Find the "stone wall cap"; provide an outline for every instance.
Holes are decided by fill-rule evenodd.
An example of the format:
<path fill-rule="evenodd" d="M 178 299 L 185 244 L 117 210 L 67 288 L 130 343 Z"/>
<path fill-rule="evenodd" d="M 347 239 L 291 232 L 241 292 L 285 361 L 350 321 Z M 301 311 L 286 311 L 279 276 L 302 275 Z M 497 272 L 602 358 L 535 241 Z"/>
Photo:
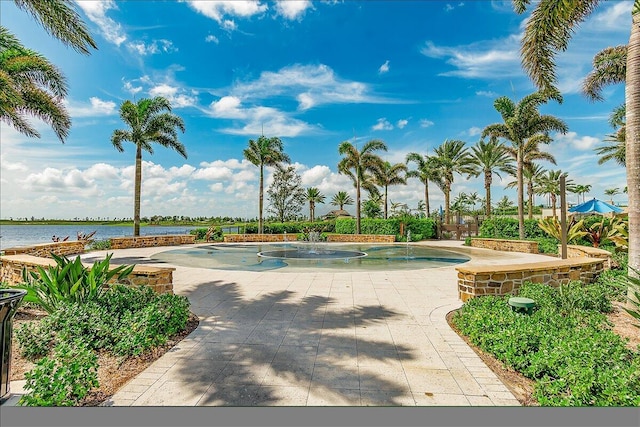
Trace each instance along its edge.
<path fill-rule="evenodd" d="M 577 258 L 560 259 L 538 262 L 519 264 L 487 265 L 467 265 L 456 267 L 456 270 L 462 273 L 505 273 L 517 271 L 531 271 L 546 270 L 552 268 L 566 266 L 573 266 L 588 265 L 602 263 L 603 259 L 599 259 L 584 257 L 575 257 Z"/>
<path fill-rule="evenodd" d="M 523 240 L 509 239 L 491 238 L 471 237 L 471 240 L 491 241 L 504 242 L 514 242 L 519 243 L 534 244 L 538 244 L 538 242 L 534 240 Z"/>

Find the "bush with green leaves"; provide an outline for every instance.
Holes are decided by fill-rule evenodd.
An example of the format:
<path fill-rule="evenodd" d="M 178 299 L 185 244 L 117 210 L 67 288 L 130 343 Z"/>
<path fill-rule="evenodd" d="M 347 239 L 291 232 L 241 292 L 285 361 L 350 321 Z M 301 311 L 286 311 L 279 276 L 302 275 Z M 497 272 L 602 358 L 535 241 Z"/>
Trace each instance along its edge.
<path fill-rule="evenodd" d="M 397 218 L 382 219 L 364 218 L 361 221 L 361 234 L 396 235 L 398 240 L 406 241 L 406 234 L 409 230 L 411 234 L 411 241 L 434 238 L 435 236 L 435 221 L 430 218 L 423 219 L 413 218 L 409 218 L 401 220 Z M 336 220 L 335 232 L 339 234 L 355 234 L 356 228 L 356 221 L 352 218 L 340 218 Z M 400 235 L 401 222 L 404 226 L 404 234 Z"/>
<path fill-rule="evenodd" d="M 96 240 L 92 241 L 89 245 L 89 250 L 106 250 L 111 249 L 111 241 L 110 239 L 106 239 L 104 240 Z"/>
<path fill-rule="evenodd" d="M 263 229 L 264 234 L 281 234 L 288 233 L 292 234 L 299 233 L 308 233 L 309 231 L 328 232 L 335 232 L 335 220 L 325 220 L 323 221 L 305 222 L 265 223 Z M 247 224 L 243 231 L 248 234 L 256 234 L 258 231 L 258 223 Z"/>
<path fill-rule="evenodd" d="M 25 324 L 19 331 L 17 336 L 24 355 L 35 358 L 46 354 L 51 346 L 61 342 L 69 342 L 80 338 L 88 348 L 95 350 L 103 349 L 120 356 L 137 356 L 154 347 L 165 343 L 169 337 L 185 328 L 189 315 L 189 304 L 186 297 L 170 294 L 158 294 L 146 286 L 134 288 L 122 285 L 115 285 L 97 299 L 83 303 L 71 302 L 63 302 L 58 305 L 56 310 L 38 324 Z M 38 343 L 38 338 L 42 338 L 42 342 Z"/>
<path fill-rule="evenodd" d="M 97 298 L 105 291 L 108 284 L 112 279 L 122 280 L 130 274 L 135 266 L 122 265 L 114 268 L 110 268 L 110 260 L 113 254 L 108 254 L 104 260 L 95 262 L 91 268 L 86 268 L 78 255 L 73 262 L 63 256 L 52 255 L 57 265 L 45 268 L 38 266 L 36 271 L 29 271 L 23 269 L 22 274 L 24 283 L 15 287 L 28 290 L 23 300 L 27 303 L 35 303 L 49 313 L 53 313 L 61 302 L 74 302 L 83 303 Z"/>
<path fill-rule="evenodd" d="M 498 217 L 486 218 L 482 223 L 479 229 L 479 237 L 492 238 L 515 239 L 519 239 L 519 228 L 517 219 L 506 217 Z M 539 227 L 537 219 L 525 219 L 524 223 L 525 239 L 545 238 L 549 236 Z"/>
<path fill-rule="evenodd" d="M 45 357 L 38 361 L 34 369 L 25 374 L 26 382 L 25 387 L 26 393 L 19 399 L 19 404 L 23 406 L 77 406 L 91 389 L 99 386 L 97 370 L 98 370 L 98 359 L 96 354 L 79 340 L 72 342 L 61 342 L 55 347 L 51 358 Z"/>
<path fill-rule="evenodd" d="M 640 353 L 627 347 L 626 342 L 611 330 L 606 321 L 606 317 L 600 310 L 610 310 L 610 303 L 606 297 L 606 290 L 601 284 L 585 285 L 573 283 L 557 289 L 547 285 L 526 283 L 520 290 L 520 296 L 531 298 L 536 301 L 536 307 L 531 316 L 514 312 L 507 303 L 509 297 L 483 296 L 470 299 L 452 319 L 456 327 L 474 343 L 509 366 L 535 381 L 534 395 L 540 404 L 546 406 L 640 406 Z"/>

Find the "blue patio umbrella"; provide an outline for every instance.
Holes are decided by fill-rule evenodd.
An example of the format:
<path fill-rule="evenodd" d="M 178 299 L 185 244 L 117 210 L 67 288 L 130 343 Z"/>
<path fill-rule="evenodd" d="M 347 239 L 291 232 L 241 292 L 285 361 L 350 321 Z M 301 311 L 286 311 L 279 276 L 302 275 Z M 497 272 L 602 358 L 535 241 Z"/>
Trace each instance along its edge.
<path fill-rule="evenodd" d="M 604 214 L 613 212 L 618 213 L 622 212 L 622 209 L 602 201 L 595 198 L 586 202 L 572 207 L 568 211 L 572 213 L 579 213 L 583 214 L 590 213 Z"/>

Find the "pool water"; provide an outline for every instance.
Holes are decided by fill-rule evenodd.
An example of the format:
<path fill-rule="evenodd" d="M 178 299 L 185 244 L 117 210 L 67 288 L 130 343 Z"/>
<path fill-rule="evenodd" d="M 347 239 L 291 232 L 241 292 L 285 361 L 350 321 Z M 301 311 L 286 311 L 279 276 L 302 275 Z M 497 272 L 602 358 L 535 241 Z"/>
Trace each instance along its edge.
<path fill-rule="evenodd" d="M 443 267 L 470 261 L 469 257 L 455 252 L 420 245 L 402 244 L 365 244 L 301 243 L 297 242 L 278 244 L 214 244 L 169 250 L 155 254 L 151 258 L 155 260 L 180 266 L 243 271 L 265 271 L 274 270 L 293 271 L 325 269 L 357 271 L 378 270 L 408 270 Z M 314 252 L 320 256 L 313 256 Z"/>

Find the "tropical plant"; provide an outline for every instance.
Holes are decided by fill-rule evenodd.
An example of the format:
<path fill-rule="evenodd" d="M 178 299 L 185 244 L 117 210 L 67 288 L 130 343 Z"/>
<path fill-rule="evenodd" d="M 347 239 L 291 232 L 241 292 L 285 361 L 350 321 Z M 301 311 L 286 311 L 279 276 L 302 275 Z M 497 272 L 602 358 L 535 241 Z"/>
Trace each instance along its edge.
<path fill-rule="evenodd" d="M 135 103 L 128 100 L 123 102 L 120 107 L 120 116 L 123 122 L 127 125 L 129 129 L 116 129 L 111 136 L 111 142 L 117 151 L 124 152 L 122 144 L 126 140 L 136 145 L 134 193 L 134 236 L 140 236 L 140 215 L 142 171 L 142 150 L 151 154 L 155 153 L 151 143 L 156 143 L 164 147 L 173 149 L 186 159 L 187 155 L 184 145 L 179 141 L 176 128 L 185 133 L 185 127 L 182 118 L 172 113 L 171 103 L 165 98 L 161 97 L 155 97 L 150 99 L 146 98 L 140 100 Z"/>
<path fill-rule="evenodd" d="M 552 237 L 560 241 L 562 236 L 561 231 L 561 224 L 555 217 L 538 220 L 539 228 Z M 573 217 L 567 228 L 567 242 L 570 243 L 574 242 L 588 234 L 584 229 L 584 220 L 576 221 Z"/>
<path fill-rule="evenodd" d="M 387 151 L 387 146 L 382 140 L 369 140 L 363 147 L 360 152 L 356 146 L 347 141 L 342 142 L 338 147 L 338 151 L 343 157 L 338 164 L 338 170 L 340 174 L 347 175 L 352 181 L 356 190 L 356 234 L 360 234 L 361 230 L 361 189 L 364 188 L 371 192 L 375 191 L 374 176 L 373 174 L 380 169 L 382 161 L 379 156 L 374 153 L 380 150 Z"/>
<path fill-rule="evenodd" d="M 27 121 L 27 116 L 32 116 L 50 125 L 59 140 L 64 143 L 71 126 L 71 120 L 63 102 L 68 90 L 66 79 L 60 70 L 43 56 L 36 52 L 26 48 L 11 34 L 4 27 L 0 26 L 0 88 L 0 121 L 5 122 L 19 132 L 29 137 L 40 138 L 40 133 Z"/>
<path fill-rule="evenodd" d="M 35 271 L 29 271 L 25 268 L 22 273 L 24 283 L 16 287 L 27 290 L 23 301 L 37 304 L 49 313 L 54 312 L 61 303 L 68 302 L 84 303 L 99 298 L 106 290 L 108 284 L 113 280 L 121 281 L 131 274 L 136 265 L 121 265 L 114 268 L 110 268 L 110 261 L 113 254 L 107 254 L 104 260 L 95 262 L 91 268 L 86 268 L 78 255 L 73 262 L 65 257 L 52 254 L 51 255 L 56 262 L 56 266 L 51 266 L 45 269 L 39 265 Z"/>
<path fill-rule="evenodd" d="M 557 2 L 553 0 L 543 0 L 536 3 L 535 8 L 527 22 L 522 41 L 522 62 L 525 70 L 537 87 L 546 92 L 558 93 L 556 86 L 557 80 L 555 58 L 557 52 L 565 51 L 576 26 L 583 22 L 597 7 L 599 0 L 586 0 L 578 2 Z M 625 94 L 626 113 L 625 134 L 626 147 L 625 155 L 629 201 L 629 275 L 635 275 L 640 269 L 640 146 L 638 142 L 640 133 L 640 1 L 634 0 L 631 11 L 631 22 L 629 42 L 626 49 Z M 514 4 L 517 14 L 525 12 L 531 0 L 515 0 Z M 633 288 L 629 287 L 629 297 Z"/>
<path fill-rule="evenodd" d="M 484 175 L 485 201 L 485 214 L 491 217 L 491 186 L 494 174 L 501 178 L 499 172 L 514 174 L 515 170 L 513 163 L 504 145 L 495 138 L 491 138 L 488 142 L 481 140 L 474 146 L 471 147 L 471 158 L 475 176 L 482 174 Z"/>
<path fill-rule="evenodd" d="M 616 246 L 622 250 L 628 250 L 629 242 L 629 230 L 628 221 L 622 218 L 616 218 L 613 222 L 613 231 L 610 235 L 609 238 Z"/>
<path fill-rule="evenodd" d="M 628 289 L 630 289 L 628 293 L 628 307 L 624 308 L 627 313 L 640 322 L 640 272 L 635 270 L 635 276 L 627 274 L 626 278 L 625 278 L 628 284 Z M 640 323 L 636 323 L 635 326 L 640 328 Z"/>
<path fill-rule="evenodd" d="M 64 0 L 49 0 L 45 1 L 25 0 L 14 0 L 15 6 L 31 15 L 50 35 L 56 38 L 64 44 L 83 54 L 90 54 L 90 48 L 97 49 L 97 45 L 89 33 L 84 23 L 71 2 Z"/>
<path fill-rule="evenodd" d="M 352 205 L 354 202 L 352 198 L 347 192 L 343 191 L 339 191 L 333 196 L 331 201 L 331 205 L 338 206 L 340 210 L 344 210 L 344 205 Z"/>
<path fill-rule="evenodd" d="M 259 168 L 259 202 L 258 233 L 262 235 L 264 226 L 263 220 L 264 186 L 264 166 L 276 166 L 282 163 L 290 163 L 290 158 L 284 152 L 284 147 L 282 141 L 276 137 L 268 138 L 261 136 L 256 140 L 249 140 L 248 147 L 243 152 L 244 158 Z"/>
<path fill-rule="evenodd" d="M 497 99 L 494 103 L 495 109 L 502 115 L 503 123 L 490 124 L 483 130 L 482 137 L 488 136 L 505 139 L 511 142 L 516 161 L 517 197 L 520 239 L 524 239 L 524 215 L 523 182 L 523 172 L 525 161 L 525 152 L 530 151 L 537 151 L 538 144 L 550 142 L 549 132 L 554 130 L 564 134 L 568 130 L 567 126 L 562 120 L 550 115 L 540 115 L 538 107 L 548 101 L 549 97 L 541 93 L 534 93 L 526 96 L 517 103 L 504 96 Z"/>
<path fill-rule="evenodd" d="M 306 199 L 309 203 L 310 220 L 312 223 L 315 219 L 315 203 L 324 203 L 325 197 L 320 191 L 320 190 L 314 187 L 306 188 L 306 193 L 305 195 Z"/>
<path fill-rule="evenodd" d="M 442 178 L 443 187 L 442 187 L 445 198 L 445 223 L 450 224 L 451 220 L 450 215 L 450 193 L 454 178 L 454 173 L 472 175 L 474 171 L 472 160 L 464 141 L 456 140 L 445 140 L 445 142 L 435 149 L 434 159 L 434 163 Z"/>
<path fill-rule="evenodd" d="M 614 204 L 613 197 L 614 196 L 620 194 L 620 189 L 616 187 L 615 188 L 605 189 L 604 193 L 609 196 L 611 197 L 610 202 L 612 204 Z"/>
<path fill-rule="evenodd" d="M 382 187 L 384 191 L 384 218 L 388 219 L 388 190 L 389 186 L 398 185 L 402 184 L 406 185 L 406 176 L 402 176 L 403 173 L 406 174 L 408 170 L 406 164 L 398 163 L 393 165 L 389 162 L 385 161 L 380 164 L 380 167 L 375 172 L 376 185 Z"/>
<path fill-rule="evenodd" d="M 612 236 L 617 233 L 616 224 L 612 221 L 607 220 L 603 218 L 601 221 L 594 223 L 589 226 L 585 225 L 583 230 L 586 232 L 585 236 L 587 240 L 591 242 L 594 248 L 598 248 L 602 244 L 608 241 L 611 241 Z"/>
<path fill-rule="evenodd" d="M 424 185 L 424 207 L 426 216 L 429 217 L 430 213 L 429 198 L 429 182 L 434 182 L 440 189 L 442 186 L 442 180 L 438 169 L 433 157 L 426 155 L 422 156 L 415 152 L 411 152 L 406 157 L 407 166 L 411 162 L 416 163 L 416 169 L 407 171 L 407 178 L 418 178 Z"/>

